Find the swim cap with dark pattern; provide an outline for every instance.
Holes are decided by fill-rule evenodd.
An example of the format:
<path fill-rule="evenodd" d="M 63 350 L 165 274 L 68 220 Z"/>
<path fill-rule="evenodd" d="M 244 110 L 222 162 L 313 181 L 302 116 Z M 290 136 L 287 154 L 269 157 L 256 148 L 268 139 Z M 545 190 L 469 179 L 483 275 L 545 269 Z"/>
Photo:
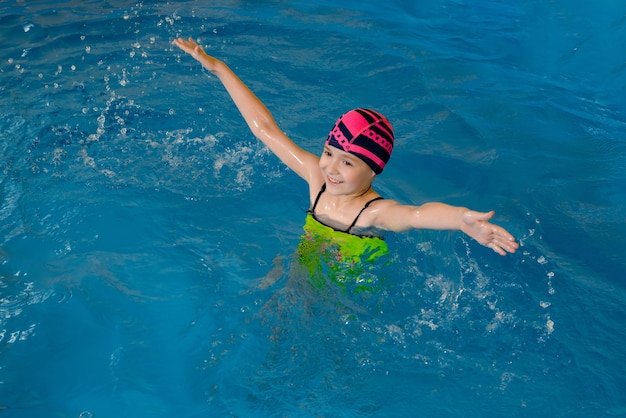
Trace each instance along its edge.
<path fill-rule="evenodd" d="M 346 113 L 337 120 L 327 139 L 326 144 L 354 155 L 363 161 L 377 174 L 381 173 L 389 159 L 393 148 L 394 136 L 392 126 L 385 116 L 371 109 L 357 108 Z"/>

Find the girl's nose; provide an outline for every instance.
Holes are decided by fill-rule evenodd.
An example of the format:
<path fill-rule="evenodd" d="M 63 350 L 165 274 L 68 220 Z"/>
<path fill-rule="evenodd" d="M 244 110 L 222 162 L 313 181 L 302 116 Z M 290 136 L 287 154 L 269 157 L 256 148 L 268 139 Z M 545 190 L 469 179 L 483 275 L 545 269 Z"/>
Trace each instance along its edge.
<path fill-rule="evenodd" d="M 330 160 L 328 164 L 328 168 L 327 168 L 330 173 L 336 173 L 338 172 L 337 167 L 338 167 L 338 163 L 337 160 L 333 159 Z"/>

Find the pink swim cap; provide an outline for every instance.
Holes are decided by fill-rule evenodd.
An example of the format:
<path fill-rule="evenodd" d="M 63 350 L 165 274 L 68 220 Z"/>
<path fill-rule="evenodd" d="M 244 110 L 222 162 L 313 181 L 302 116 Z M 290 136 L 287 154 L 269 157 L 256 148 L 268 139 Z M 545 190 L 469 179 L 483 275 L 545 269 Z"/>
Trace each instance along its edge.
<path fill-rule="evenodd" d="M 373 110 L 361 108 L 357 108 L 346 113 L 337 120 L 327 139 L 326 144 L 354 155 L 363 161 L 377 174 L 381 173 L 390 157 L 393 148 L 394 134 L 390 122 L 381 114 Z"/>

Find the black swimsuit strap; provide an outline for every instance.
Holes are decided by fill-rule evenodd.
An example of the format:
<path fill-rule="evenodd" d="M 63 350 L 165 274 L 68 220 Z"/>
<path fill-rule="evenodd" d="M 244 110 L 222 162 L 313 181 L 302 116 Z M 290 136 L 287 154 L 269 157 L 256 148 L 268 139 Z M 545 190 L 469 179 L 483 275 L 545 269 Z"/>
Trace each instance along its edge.
<path fill-rule="evenodd" d="M 384 199 L 383 197 L 379 196 L 367 202 L 361 210 L 357 215 L 350 226 L 349 227 L 345 232 L 350 233 L 351 230 L 355 225 L 363 211 L 369 207 L 369 205 L 375 201 Z"/>
<path fill-rule="evenodd" d="M 310 213 L 314 213 L 319 200 L 322 194 L 326 189 L 326 183 L 324 183 L 321 188 L 312 207 L 309 211 Z"/>
<path fill-rule="evenodd" d="M 343 232 L 350 233 L 351 229 L 356 225 L 356 223 L 363 212 L 366 209 L 375 201 L 384 199 L 383 197 L 379 196 L 367 202 L 357 215 L 349 227 Z M 326 189 L 326 183 L 324 183 L 321 188 L 316 198 L 312 207 L 308 212 L 315 216 L 315 210 L 321 196 Z"/>

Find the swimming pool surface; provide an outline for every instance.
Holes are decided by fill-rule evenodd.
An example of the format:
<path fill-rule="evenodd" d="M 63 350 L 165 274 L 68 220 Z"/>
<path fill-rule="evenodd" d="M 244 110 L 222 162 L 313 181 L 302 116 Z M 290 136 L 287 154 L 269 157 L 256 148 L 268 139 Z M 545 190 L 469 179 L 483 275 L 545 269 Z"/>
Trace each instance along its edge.
<path fill-rule="evenodd" d="M 0 6 L 0 415 L 15 417 L 441 417 L 579 417 L 626 416 L 625 235 L 626 231 L 626 8 L 622 1 L 509 0 L 351 1 L 91 1 L 81 2 L 8 0 Z M 286 134 L 316 154 L 336 118 L 351 107 L 376 107 L 392 121 L 397 136 L 394 156 L 374 185 L 384 196 L 413 204 L 436 201 L 496 212 L 496 222 L 510 230 L 522 244 L 517 253 L 503 258 L 456 232 L 415 231 L 386 237 L 392 254 L 389 263 L 374 266 L 382 288 L 376 292 L 313 291 L 297 273 L 295 253 L 308 204 L 306 185 L 252 137 L 221 85 L 170 43 L 178 36 L 193 36 L 207 51 L 227 62 L 267 105 Z"/>

